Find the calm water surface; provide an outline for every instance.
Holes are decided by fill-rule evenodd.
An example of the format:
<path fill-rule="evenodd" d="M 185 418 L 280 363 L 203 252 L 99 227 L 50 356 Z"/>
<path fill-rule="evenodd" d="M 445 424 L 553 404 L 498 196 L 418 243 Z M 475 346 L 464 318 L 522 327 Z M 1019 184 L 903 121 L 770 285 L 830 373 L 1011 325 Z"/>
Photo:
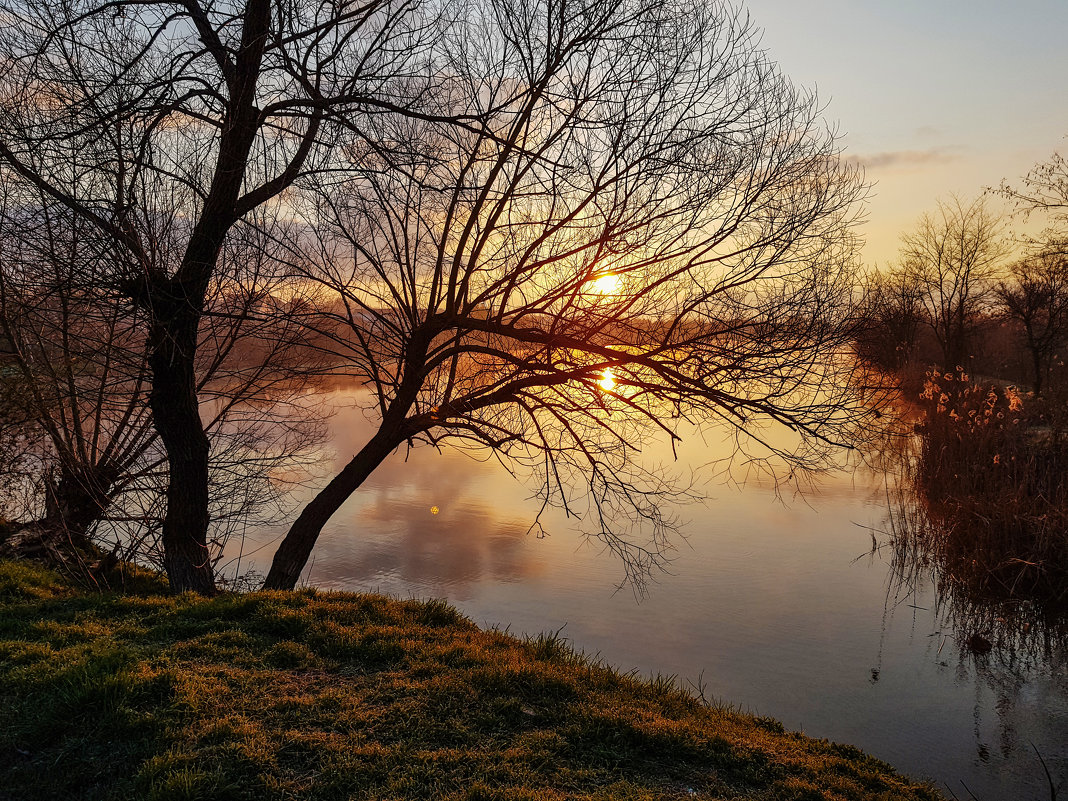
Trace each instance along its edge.
<path fill-rule="evenodd" d="M 827 477 L 818 492 L 780 502 L 772 488 L 751 482 L 741 489 L 710 486 L 711 501 L 681 510 L 688 521 L 668 573 L 660 576 L 640 602 L 629 588 L 617 589 L 623 577 L 621 562 L 578 534 L 575 521 L 558 516 L 546 520 L 547 538 L 526 533 L 539 507 L 526 489 L 494 462 L 478 462 L 461 453 L 424 449 L 393 455 L 335 515 L 318 542 L 304 581 L 323 588 L 382 592 L 405 598 L 446 598 L 477 623 L 527 634 L 559 629 L 578 648 L 624 670 L 676 675 L 683 684 L 703 682 L 706 693 L 744 710 L 770 715 L 805 734 L 855 744 L 912 776 L 933 779 L 951 798 L 1050 799 L 1048 784 L 1034 749 L 1042 754 L 1061 795 L 1068 794 L 1068 677 L 1062 652 L 1033 656 L 1000 650 L 980 656 L 963 650 L 928 581 L 905 591 L 892 579 L 888 553 L 872 553 L 872 530 L 886 527 L 887 499 L 880 478 L 843 471 Z M 342 466 L 367 440 L 371 430 L 349 395 L 338 393 L 340 412 L 331 420 L 332 444 L 325 457 Z M 266 570 L 279 530 L 263 529 L 246 539 L 240 570 Z M 709 459 L 700 443 L 688 456 L 696 465 Z"/>

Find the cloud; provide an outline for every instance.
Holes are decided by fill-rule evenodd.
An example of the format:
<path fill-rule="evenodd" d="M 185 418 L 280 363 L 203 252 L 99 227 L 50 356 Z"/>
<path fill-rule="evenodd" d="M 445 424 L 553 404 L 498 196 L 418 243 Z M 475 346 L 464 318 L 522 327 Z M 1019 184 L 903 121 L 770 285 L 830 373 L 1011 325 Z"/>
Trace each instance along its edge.
<path fill-rule="evenodd" d="M 917 167 L 950 163 L 961 159 L 958 154 L 951 152 L 949 148 L 935 148 L 926 150 L 893 151 L 863 155 L 851 156 L 849 160 L 867 169 L 905 169 Z"/>

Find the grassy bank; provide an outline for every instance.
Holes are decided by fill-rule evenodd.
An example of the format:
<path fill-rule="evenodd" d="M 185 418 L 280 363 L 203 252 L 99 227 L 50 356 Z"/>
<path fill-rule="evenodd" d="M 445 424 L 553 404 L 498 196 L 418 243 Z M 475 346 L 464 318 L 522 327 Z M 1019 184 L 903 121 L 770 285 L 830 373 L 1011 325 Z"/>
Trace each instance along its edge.
<path fill-rule="evenodd" d="M 681 798 L 812 799 L 932 799 L 939 796 L 856 749 L 785 732 L 776 721 L 709 708 L 676 689 L 672 682 L 625 677 L 576 654 L 553 636 L 526 641 L 478 628 L 444 603 L 401 602 L 377 596 L 313 592 L 224 596 L 211 600 L 153 595 L 151 582 L 141 582 L 140 594 L 85 594 L 49 571 L 21 562 L 0 562 L 0 799 L 107 798 L 188 799 L 630 799 Z"/>

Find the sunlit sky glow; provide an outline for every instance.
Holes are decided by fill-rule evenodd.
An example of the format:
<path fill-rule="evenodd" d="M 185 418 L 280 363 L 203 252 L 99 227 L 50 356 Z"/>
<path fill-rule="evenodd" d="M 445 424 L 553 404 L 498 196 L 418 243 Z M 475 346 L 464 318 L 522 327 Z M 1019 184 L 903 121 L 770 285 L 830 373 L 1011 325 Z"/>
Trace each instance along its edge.
<path fill-rule="evenodd" d="M 618 292 L 622 283 L 619 275 L 611 273 L 605 273 L 594 279 L 591 286 L 594 291 L 600 294 L 607 295 Z"/>
<path fill-rule="evenodd" d="M 1068 30 L 1068 0 L 746 0 L 753 21 L 764 29 L 763 46 L 795 84 L 816 89 L 829 120 L 838 122 L 847 154 L 865 164 L 868 178 L 876 183 L 868 208 L 864 261 L 881 265 L 897 257 L 900 233 L 913 227 L 919 215 L 953 192 L 970 198 L 1004 179 L 1017 182 L 1034 164 L 1068 148 L 1068 52 L 1064 40 Z"/>

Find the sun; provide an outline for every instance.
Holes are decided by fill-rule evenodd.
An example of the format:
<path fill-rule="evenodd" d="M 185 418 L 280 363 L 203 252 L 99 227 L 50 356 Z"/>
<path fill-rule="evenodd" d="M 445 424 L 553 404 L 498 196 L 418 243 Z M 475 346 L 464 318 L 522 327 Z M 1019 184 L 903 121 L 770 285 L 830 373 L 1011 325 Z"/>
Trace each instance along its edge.
<path fill-rule="evenodd" d="M 602 377 L 598 382 L 598 384 L 602 390 L 608 392 L 613 390 L 616 384 L 612 369 L 610 368 L 605 368 L 602 372 Z"/>
<path fill-rule="evenodd" d="M 621 287 L 622 281 L 620 275 L 613 273 L 605 273 L 598 276 L 592 280 L 591 285 L 592 290 L 597 293 L 603 295 L 617 294 Z"/>

